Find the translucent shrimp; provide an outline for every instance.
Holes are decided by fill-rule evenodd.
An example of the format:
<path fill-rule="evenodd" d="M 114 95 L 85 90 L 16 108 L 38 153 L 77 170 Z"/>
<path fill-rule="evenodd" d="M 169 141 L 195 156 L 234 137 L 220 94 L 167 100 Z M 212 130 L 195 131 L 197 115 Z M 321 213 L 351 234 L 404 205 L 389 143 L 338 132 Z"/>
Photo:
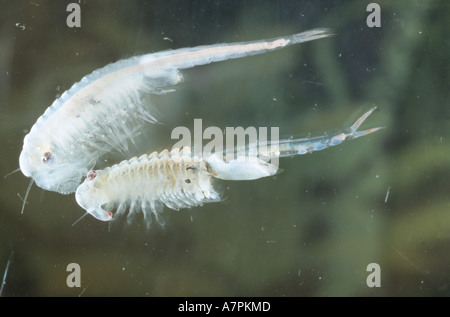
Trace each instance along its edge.
<path fill-rule="evenodd" d="M 155 152 L 150 155 L 143 155 L 102 170 L 90 171 L 85 180 L 77 189 L 75 194 L 77 203 L 90 214 L 101 221 L 109 221 L 125 213 L 128 208 L 129 220 L 142 211 L 148 227 L 152 221 L 152 213 L 160 224 L 164 224 L 161 214 L 164 205 L 171 209 L 177 210 L 201 205 L 208 202 L 217 202 L 221 200 L 219 192 L 215 190 L 212 182 L 213 178 L 228 180 L 252 180 L 273 175 L 279 172 L 278 166 L 268 162 L 266 159 L 272 157 L 283 157 L 310 153 L 340 144 L 344 141 L 354 139 L 378 131 L 381 127 L 361 131 L 357 130 L 363 122 L 376 108 L 372 108 L 355 122 L 348 131 L 328 136 L 292 140 L 288 139 L 277 142 L 274 151 L 270 145 L 270 150 L 261 154 L 253 156 L 249 155 L 237 157 L 227 161 L 225 155 L 213 154 L 207 157 L 200 157 L 192 156 L 190 148 L 186 147 L 181 150 L 174 148 L 170 153 L 167 149 L 159 153 Z"/>
<path fill-rule="evenodd" d="M 100 157 L 113 149 L 118 149 L 127 152 L 129 142 L 133 142 L 143 124 L 157 122 L 151 111 L 150 105 L 145 103 L 142 97 L 142 93 L 161 94 L 173 91 L 171 87 L 181 82 L 183 77 L 179 70 L 220 61 L 264 53 L 291 45 L 322 38 L 332 35 L 328 29 L 314 29 L 298 34 L 259 41 L 203 46 L 166 51 L 134 57 L 108 65 L 91 73 L 75 84 L 50 106 L 34 125 L 24 139 L 23 149 L 19 157 L 20 169 L 24 175 L 31 178 L 40 188 L 65 194 L 74 192 L 86 172 L 93 168 Z"/>

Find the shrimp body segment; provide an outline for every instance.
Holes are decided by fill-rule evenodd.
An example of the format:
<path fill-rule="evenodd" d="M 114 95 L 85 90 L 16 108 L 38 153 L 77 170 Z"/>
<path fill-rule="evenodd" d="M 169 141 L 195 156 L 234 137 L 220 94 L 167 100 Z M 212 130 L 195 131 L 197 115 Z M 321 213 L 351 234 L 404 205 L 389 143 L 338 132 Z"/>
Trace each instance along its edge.
<path fill-rule="evenodd" d="M 64 93 L 53 103 L 37 121 L 25 137 L 23 147 L 19 160 L 20 168 L 24 175 L 31 178 L 40 188 L 65 194 L 74 192 L 84 175 L 95 166 L 97 159 L 114 149 L 127 153 L 129 145 L 139 133 L 143 125 L 157 121 L 151 110 L 151 105 L 144 101 L 143 94 L 161 94 L 173 91 L 173 87 L 184 79 L 179 70 L 220 61 L 264 53 L 291 45 L 322 38 L 332 35 L 328 29 L 314 29 L 302 33 L 265 40 L 184 48 L 132 57 L 106 66 L 86 76 Z"/>
<path fill-rule="evenodd" d="M 83 183 L 77 188 L 75 196 L 79 205 L 96 218 L 103 221 L 112 220 L 111 209 L 115 207 L 117 216 L 121 215 L 129 208 L 128 217 L 132 218 L 134 214 L 141 210 L 148 225 L 152 222 L 152 213 L 160 224 L 164 222 L 159 215 L 162 211 L 164 205 L 174 210 L 199 206 L 207 202 L 219 201 L 220 197 L 211 184 L 212 176 L 208 171 L 207 162 L 191 156 L 191 151 L 187 147 L 180 151 L 177 147 L 171 151 L 165 150 L 160 153 L 155 152 L 149 155 L 143 155 L 138 158 L 133 158 L 102 170 L 97 171 L 95 176 L 87 177 Z"/>

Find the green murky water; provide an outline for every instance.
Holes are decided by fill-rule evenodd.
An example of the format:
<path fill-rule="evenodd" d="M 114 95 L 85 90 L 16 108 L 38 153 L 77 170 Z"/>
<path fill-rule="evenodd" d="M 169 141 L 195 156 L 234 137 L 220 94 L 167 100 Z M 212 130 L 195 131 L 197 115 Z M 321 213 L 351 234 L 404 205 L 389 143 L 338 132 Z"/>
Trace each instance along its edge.
<path fill-rule="evenodd" d="M 381 27 L 368 28 L 365 1 L 81 1 L 81 28 L 69 28 L 66 24 L 68 2 L 26 1 L 0 1 L 0 176 L 16 169 L 25 134 L 55 98 L 91 71 L 122 58 L 172 48 L 269 38 L 321 27 L 334 28 L 336 36 L 262 55 L 184 70 L 185 81 L 175 92 L 154 99 L 165 125 L 151 126 L 135 155 L 172 147 L 171 130 L 177 126 L 192 127 L 194 118 L 202 118 L 204 126 L 231 127 L 239 126 L 278 127 L 282 137 L 323 134 L 342 130 L 373 104 L 379 108 L 368 120 L 364 127 L 386 126 L 386 130 L 313 154 L 280 160 L 283 174 L 250 182 L 219 182 L 227 199 L 223 202 L 177 212 L 167 209 L 163 214 L 168 225 L 163 229 L 155 225 L 148 232 L 142 222 L 125 229 L 121 224 L 112 227 L 89 216 L 72 226 L 83 213 L 72 195 L 62 195 L 33 187 L 23 214 L 19 212 L 29 180 L 19 172 L 0 180 L 0 274 L 4 273 L 10 253 L 14 250 L 2 296 L 403 296 L 450 295 L 450 202 L 449 198 L 450 128 L 449 85 L 450 70 L 448 28 L 450 5 L 445 1 L 377 1 L 381 9 Z M 81 287 L 69 288 L 66 283 L 68 263 L 78 263 L 81 268 Z M 369 263 L 378 263 L 381 271 L 381 287 L 368 287 L 366 280 L 370 273 L 366 270 Z M 109 165 L 126 158 L 109 157 Z"/>

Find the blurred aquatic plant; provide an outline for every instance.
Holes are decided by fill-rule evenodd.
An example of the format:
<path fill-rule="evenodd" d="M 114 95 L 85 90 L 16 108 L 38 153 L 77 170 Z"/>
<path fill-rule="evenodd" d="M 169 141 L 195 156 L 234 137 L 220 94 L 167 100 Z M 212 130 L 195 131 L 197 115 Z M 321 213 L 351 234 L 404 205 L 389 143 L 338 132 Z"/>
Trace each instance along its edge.
<path fill-rule="evenodd" d="M 82 3 L 82 29 L 68 30 L 54 26 L 65 19 L 65 4 L 39 3 L 39 7 L 20 0 L 14 7 L 2 2 L 0 42 L 1 49 L 0 142 L 5 151 L 0 164 L 4 174 L 16 168 L 25 128 L 53 101 L 55 96 L 90 71 L 123 57 L 164 49 L 275 36 L 315 27 L 331 27 L 337 35 L 329 40 L 300 48 L 220 65 L 213 65 L 187 73 L 187 83 L 160 105 L 169 126 L 154 132 L 156 144 L 148 145 L 151 150 L 171 144 L 167 132 L 171 126 L 186 125 L 196 117 L 203 117 L 205 124 L 224 127 L 242 125 L 280 126 L 280 136 L 323 132 L 347 126 L 347 118 L 373 105 L 380 109 L 372 117 L 372 124 L 388 127 L 382 133 L 321 153 L 281 161 L 281 167 L 290 171 L 253 184 L 225 183 L 224 190 L 233 198 L 223 204 L 177 213 L 164 213 L 169 225 L 164 231 L 156 228 L 149 233 L 137 226 L 125 231 L 111 229 L 85 220 L 71 226 L 81 213 L 73 199 L 36 191 L 30 194 L 28 213 L 19 217 L 21 201 L 16 194 L 27 186 L 22 179 L 12 175 L 0 184 L 0 263 L 6 263 L 13 240 L 16 260 L 10 272 L 7 295 L 79 295 L 83 290 L 69 290 L 64 283 L 67 263 L 77 260 L 85 271 L 83 295 L 176 295 L 269 296 L 448 295 L 450 206 L 448 201 L 449 119 L 450 42 L 446 33 L 450 6 L 446 1 L 380 1 L 382 24 L 380 29 L 368 29 L 365 22 L 367 4 L 360 1 L 313 1 L 203 2 L 191 1 Z M 380 289 L 369 289 L 365 283 L 367 265 L 373 261 L 381 265 L 382 283 Z M 11 27 L 15 23 L 21 23 L 26 29 Z"/>

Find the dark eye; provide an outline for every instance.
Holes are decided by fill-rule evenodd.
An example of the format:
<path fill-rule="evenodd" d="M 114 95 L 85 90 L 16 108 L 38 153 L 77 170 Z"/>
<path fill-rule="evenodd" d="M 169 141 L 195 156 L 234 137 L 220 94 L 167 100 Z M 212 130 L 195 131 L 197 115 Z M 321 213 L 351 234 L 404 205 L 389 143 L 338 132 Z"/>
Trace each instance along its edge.
<path fill-rule="evenodd" d="M 42 159 L 43 163 L 48 164 L 52 163 L 54 159 L 54 155 L 50 152 L 45 152 L 43 155 Z"/>
<path fill-rule="evenodd" d="M 92 170 L 87 173 L 87 178 L 88 180 L 92 180 L 97 176 L 97 172 L 94 170 Z"/>

